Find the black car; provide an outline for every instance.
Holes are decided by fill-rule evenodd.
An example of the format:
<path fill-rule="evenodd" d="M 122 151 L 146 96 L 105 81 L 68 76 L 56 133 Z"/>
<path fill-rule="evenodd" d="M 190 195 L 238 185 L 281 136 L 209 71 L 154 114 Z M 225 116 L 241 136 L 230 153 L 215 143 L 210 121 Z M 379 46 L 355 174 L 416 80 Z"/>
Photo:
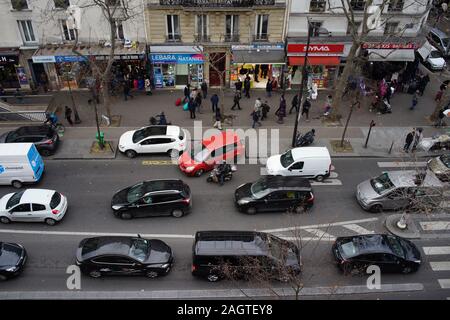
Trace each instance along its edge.
<path fill-rule="evenodd" d="M 285 281 L 286 277 L 298 275 L 301 271 L 301 260 L 299 248 L 294 243 L 282 239 L 267 233 L 251 231 L 200 231 L 196 233 L 193 248 L 193 252 L 192 275 L 205 278 L 212 283 L 225 278 L 230 279 L 250 279 L 254 276 L 260 276 L 265 279 L 276 279 L 281 281 Z"/>
<path fill-rule="evenodd" d="M 312 207 L 314 200 L 314 194 L 309 180 L 305 178 L 293 176 L 289 177 L 281 176 L 265 176 L 253 183 L 247 183 L 238 187 L 235 192 L 235 204 L 240 211 L 249 214 L 253 214 L 260 212 L 278 211 L 283 212 L 289 211 L 298 213 L 303 212 Z"/>
<path fill-rule="evenodd" d="M 130 219 L 134 217 L 167 216 L 181 217 L 190 212 L 192 204 L 191 199 L 191 194 L 189 186 L 182 181 L 183 180 L 158 180 L 144 181 L 132 186 L 121 190 L 115 193 L 112 199 L 111 206 L 115 215 L 123 219 Z"/>
<path fill-rule="evenodd" d="M 42 156 L 48 156 L 53 154 L 56 152 L 59 142 L 59 137 L 56 131 L 47 125 L 37 125 L 35 126 L 26 126 L 20 127 L 16 130 L 5 133 L 0 136 L 0 143 L 34 143 L 37 149 Z"/>
<path fill-rule="evenodd" d="M 408 273 L 417 271 L 421 263 L 421 256 L 419 251 L 413 243 L 405 239 L 393 235 L 381 234 L 372 234 L 368 235 L 362 235 L 337 238 L 332 247 L 332 251 L 339 267 L 345 272 L 365 272 L 368 266 L 373 265 L 377 265 L 382 272 L 391 273 Z"/>
<path fill-rule="evenodd" d="M 105 236 L 105 237 L 84 238 L 80 243 L 76 255 L 76 262 L 82 272 L 92 277 L 97 278 L 103 275 L 143 275 L 152 278 L 168 274 L 171 269 L 174 260 L 171 248 L 161 240 L 136 237 Z"/>
<path fill-rule="evenodd" d="M 0 242 L 0 280 L 4 280 L 12 278 L 18 275 L 22 272 L 25 265 L 27 259 L 27 255 L 26 251 L 22 245 L 14 243 L 10 243 Z"/>

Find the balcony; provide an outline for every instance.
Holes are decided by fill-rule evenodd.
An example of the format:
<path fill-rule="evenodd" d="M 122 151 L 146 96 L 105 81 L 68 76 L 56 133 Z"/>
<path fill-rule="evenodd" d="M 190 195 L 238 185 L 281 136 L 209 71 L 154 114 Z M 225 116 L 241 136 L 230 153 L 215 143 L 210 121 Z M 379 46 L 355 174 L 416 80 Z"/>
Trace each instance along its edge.
<path fill-rule="evenodd" d="M 159 4 L 162 6 L 173 6 L 196 7 L 242 7 L 265 6 L 271 6 L 275 5 L 276 0 L 159 0 Z"/>
<path fill-rule="evenodd" d="M 265 42 L 269 40 L 269 34 L 255 34 L 257 35 L 253 35 L 253 41 L 256 42 Z"/>
<path fill-rule="evenodd" d="M 181 35 L 177 34 L 169 34 L 171 35 L 166 35 L 166 42 L 181 42 Z"/>
<path fill-rule="evenodd" d="M 238 34 L 225 34 L 224 41 L 225 42 L 239 42 L 240 40 L 240 38 Z"/>
<path fill-rule="evenodd" d="M 211 37 L 208 35 L 199 34 L 195 35 L 194 41 L 197 42 L 202 43 L 206 42 L 210 42 L 211 41 Z"/>

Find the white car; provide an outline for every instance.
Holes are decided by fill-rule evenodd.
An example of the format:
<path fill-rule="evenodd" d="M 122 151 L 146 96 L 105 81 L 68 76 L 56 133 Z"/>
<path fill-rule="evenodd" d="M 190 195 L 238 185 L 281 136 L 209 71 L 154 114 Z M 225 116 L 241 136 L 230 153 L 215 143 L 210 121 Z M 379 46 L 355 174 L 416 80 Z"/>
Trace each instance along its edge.
<path fill-rule="evenodd" d="M 442 70 L 446 67 L 446 63 L 445 60 L 439 50 L 434 47 L 427 41 L 417 51 L 421 57 L 424 64 L 428 66 L 432 70 Z"/>
<path fill-rule="evenodd" d="M 58 221 L 62 220 L 67 210 L 68 205 L 67 198 L 60 193 L 53 190 L 41 189 L 27 189 L 15 193 L 11 193 L 4 196 L 0 199 L 0 222 L 6 224 L 12 222 L 44 222 L 50 225 L 55 225 Z"/>
<path fill-rule="evenodd" d="M 130 158 L 134 158 L 138 153 L 167 153 L 172 156 L 174 155 L 178 155 L 186 149 L 186 130 L 177 126 L 169 125 L 155 125 L 141 128 L 137 130 L 127 131 L 120 137 L 119 144 L 119 150 L 124 153 Z"/>

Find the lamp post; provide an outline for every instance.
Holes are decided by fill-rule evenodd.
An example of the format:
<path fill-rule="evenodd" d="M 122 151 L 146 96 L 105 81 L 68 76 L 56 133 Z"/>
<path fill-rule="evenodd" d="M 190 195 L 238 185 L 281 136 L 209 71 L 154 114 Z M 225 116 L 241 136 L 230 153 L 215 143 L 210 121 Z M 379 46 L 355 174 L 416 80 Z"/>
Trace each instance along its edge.
<path fill-rule="evenodd" d="M 309 52 L 311 33 L 311 25 L 308 17 L 307 19 L 308 28 L 308 32 L 307 43 L 305 49 L 305 53 L 302 71 L 302 77 L 299 94 L 300 102 L 299 100 L 299 105 L 296 109 L 296 115 L 294 129 L 292 139 L 292 146 L 294 149 L 295 145 L 300 114 L 300 108 L 302 107 L 304 98 L 303 94 L 305 83 L 307 80 L 308 74 L 307 65 L 307 61 Z M 317 32 L 320 36 L 320 34 L 326 34 L 330 35 L 330 33 L 326 28 L 320 27 Z"/>

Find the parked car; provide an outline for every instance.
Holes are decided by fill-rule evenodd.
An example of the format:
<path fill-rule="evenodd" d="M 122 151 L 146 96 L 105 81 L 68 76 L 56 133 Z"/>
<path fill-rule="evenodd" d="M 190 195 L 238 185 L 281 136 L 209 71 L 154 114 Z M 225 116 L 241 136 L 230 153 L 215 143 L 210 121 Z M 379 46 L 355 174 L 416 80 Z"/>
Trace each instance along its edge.
<path fill-rule="evenodd" d="M 27 253 L 25 249 L 22 245 L 15 243 L 0 242 L 0 280 L 6 280 L 17 276 L 23 271 L 27 258 Z"/>
<path fill-rule="evenodd" d="M 254 275 L 259 274 L 265 278 L 273 278 L 278 280 L 285 281 L 288 276 L 301 273 L 301 261 L 300 250 L 294 243 L 277 237 L 268 233 L 252 231 L 200 231 L 196 233 L 193 246 L 193 253 L 192 274 L 198 277 L 205 278 L 211 282 L 215 282 L 225 278 L 247 279 Z"/>
<path fill-rule="evenodd" d="M 432 70 L 442 70 L 446 67 L 446 63 L 444 58 L 443 57 L 441 52 L 430 44 L 427 40 L 417 51 L 419 58 L 425 66 L 426 66 Z"/>
<path fill-rule="evenodd" d="M 420 141 L 417 148 L 428 152 L 429 151 L 435 151 L 450 150 L 450 135 L 448 134 L 444 134 L 440 135 L 436 135 L 430 138 L 424 138 Z"/>
<path fill-rule="evenodd" d="M 178 161 L 179 167 L 182 172 L 189 176 L 194 176 L 199 177 L 205 172 L 213 169 L 216 163 L 224 160 L 229 161 L 233 160 L 236 162 L 237 158 L 244 153 L 244 142 L 240 140 L 238 135 L 232 132 L 226 131 L 216 135 L 214 135 L 204 140 L 197 146 L 192 146 L 190 150 L 186 150 L 180 157 Z"/>
<path fill-rule="evenodd" d="M 260 212 L 264 212 L 275 211 L 284 212 L 288 211 L 301 213 L 312 207 L 314 202 L 314 196 L 312 187 L 308 179 L 294 176 L 290 177 L 276 176 L 264 176 L 255 182 L 241 185 L 235 190 L 235 204 L 240 211 L 250 214 L 254 214 Z"/>
<path fill-rule="evenodd" d="M 144 181 L 118 191 L 114 195 L 111 202 L 111 206 L 115 215 L 123 219 L 130 219 L 136 217 L 160 216 L 162 215 L 180 217 L 189 213 L 192 207 L 191 194 L 190 187 L 181 180 L 171 179 L 172 180 L 156 180 Z"/>
<path fill-rule="evenodd" d="M 122 135 L 119 140 L 119 150 L 124 153 L 130 158 L 134 158 L 137 154 L 146 153 L 167 153 L 172 156 L 178 156 L 180 152 L 184 151 L 186 147 L 186 131 L 178 126 L 168 125 L 156 125 L 141 128 L 137 130 L 128 131 L 123 134 Z"/>
<path fill-rule="evenodd" d="M 435 157 L 431 159 L 427 162 L 427 166 L 441 181 L 446 182 L 450 181 L 450 156 L 445 154 L 438 157 Z"/>
<path fill-rule="evenodd" d="M 356 197 L 358 202 L 363 209 L 373 212 L 380 212 L 384 210 L 393 210 L 409 208 L 409 209 L 420 208 L 436 208 L 442 200 L 443 192 L 443 183 L 433 174 L 428 174 L 411 170 L 393 171 L 385 172 L 379 176 L 367 180 L 361 183 L 357 186 Z"/>
<path fill-rule="evenodd" d="M 142 238 L 138 235 L 137 237 L 113 236 L 106 236 L 82 239 L 79 245 L 76 254 L 76 263 L 82 272 L 96 278 L 106 275 L 144 275 L 150 278 L 155 278 L 159 276 L 167 275 L 171 269 L 174 261 L 172 250 L 165 242 L 157 239 L 148 239 Z"/>
<path fill-rule="evenodd" d="M 450 54 L 450 40 L 448 36 L 442 31 L 436 28 L 432 28 L 429 32 L 426 37 L 429 42 L 441 52 L 444 57 L 448 57 Z"/>
<path fill-rule="evenodd" d="M 11 222 L 44 222 L 49 225 L 53 226 L 58 222 L 62 220 L 66 213 L 68 206 L 67 198 L 57 191 L 44 189 L 27 189 L 14 193 L 10 193 L 4 196 L 0 200 L 0 222 L 7 224 Z"/>
<path fill-rule="evenodd" d="M 47 125 L 36 125 L 34 126 L 24 126 L 12 131 L 7 132 L 0 136 L 0 143 L 33 143 L 36 147 L 39 152 L 42 156 L 49 156 L 55 153 L 59 144 L 59 137 L 57 133 L 54 129 Z"/>
<path fill-rule="evenodd" d="M 269 157 L 266 164 L 267 173 L 270 175 L 293 176 L 300 176 L 309 178 L 313 178 L 320 182 L 329 177 L 331 170 L 331 158 L 328 149 L 325 147 L 298 147 L 287 151 L 283 154 Z"/>
<path fill-rule="evenodd" d="M 371 234 L 369 235 L 361 235 L 337 238 L 332 247 L 332 251 L 339 268 L 345 272 L 358 271 L 364 273 L 369 265 L 377 265 L 383 273 L 409 273 L 417 271 L 421 263 L 421 254 L 415 245 L 410 241 L 393 235 L 383 234 Z"/>

